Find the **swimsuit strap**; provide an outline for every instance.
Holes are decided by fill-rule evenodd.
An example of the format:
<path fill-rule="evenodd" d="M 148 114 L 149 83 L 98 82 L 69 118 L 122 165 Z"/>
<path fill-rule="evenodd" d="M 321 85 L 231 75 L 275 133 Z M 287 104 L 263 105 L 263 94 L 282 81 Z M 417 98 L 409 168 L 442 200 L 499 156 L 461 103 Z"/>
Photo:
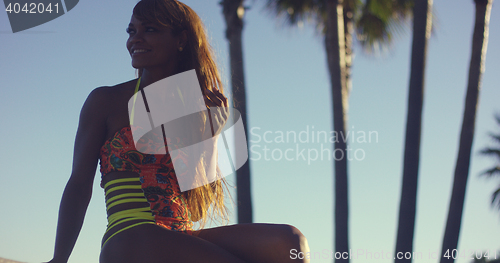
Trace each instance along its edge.
<path fill-rule="evenodd" d="M 132 189 L 141 190 L 141 184 L 129 185 L 121 185 L 121 183 L 134 182 L 140 183 L 140 178 L 133 178 L 121 178 L 112 180 L 105 184 L 106 208 L 108 212 L 110 208 L 120 204 L 135 203 L 142 203 L 146 205 L 145 207 L 133 208 L 124 210 L 108 215 L 108 226 L 105 235 L 112 229 L 126 222 L 135 221 L 130 225 L 120 228 L 106 239 L 102 245 L 103 246 L 114 236 L 119 233 L 136 226 L 146 224 L 151 224 L 155 225 L 155 218 L 152 214 L 148 202 L 143 193 L 123 193 L 109 198 L 109 193 L 110 193 L 116 190 L 127 189 Z"/>
<path fill-rule="evenodd" d="M 129 178 L 121 178 L 113 180 L 111 180 L 107 183 L 104 185 L 104 189 L 105 189 L 110 185 L 118 183 L 129 182 L 137 181 L 137 178 L 131 177 Z"/>
<path fill-rule="evenodd" d="M 137 93 L 139 89 L 141 78 L 140 76 L 138 79 L 134 93 L 134 98 L 132 110 L 130 118 L 130 125 L 133 125 L 135 108 L 135 102 L 137 97 Z"/>
<path fill-rule="evenodd" d="M 134 93 L 134 97 L 132 111 L 130 115 L 130 125 L 133 125 L 135 108 L 135 104 L 137 96 L 137 92 L 138 93 L 141 80 L 141 77 L 139 77 L 137 81 L 136 87 Z M 179 87 L 177 87 L 177 91 L 180 98 L 183 104 L 184 106 L 185 104 L 184 100 L 183 95 Z"/>

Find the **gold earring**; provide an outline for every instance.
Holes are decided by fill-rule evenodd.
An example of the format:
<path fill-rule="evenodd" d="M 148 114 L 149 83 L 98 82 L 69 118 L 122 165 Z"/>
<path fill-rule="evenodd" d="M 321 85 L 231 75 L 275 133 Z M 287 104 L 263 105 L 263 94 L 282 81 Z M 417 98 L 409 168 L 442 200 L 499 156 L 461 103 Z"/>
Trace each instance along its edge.
<path fill-rule="evenodd" d="M 182 52 L 183 51 L 183 47 L 179 47 L 179 51 Z"/>

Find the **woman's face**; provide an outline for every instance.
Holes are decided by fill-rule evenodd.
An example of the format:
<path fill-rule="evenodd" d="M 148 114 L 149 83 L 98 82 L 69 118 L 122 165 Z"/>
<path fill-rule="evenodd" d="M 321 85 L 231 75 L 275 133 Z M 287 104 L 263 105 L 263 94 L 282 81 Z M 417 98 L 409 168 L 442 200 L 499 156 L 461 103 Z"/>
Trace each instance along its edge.
<path fill-rule="evenodd" d="M 133 16 L 127 29 L 129 36 L 126 46 L 132 59 L 132 66 L 135 68 L 143 68 L 147 70 L 152 70 L 155 68 L 165 70 L 168 72 L 173 72 L 177 64 L 178 57 L 177 56 L 180 45 L 179 37 L 174 36 L 170 27 L 167 27 L 153 23 L 142 21 Z"/>

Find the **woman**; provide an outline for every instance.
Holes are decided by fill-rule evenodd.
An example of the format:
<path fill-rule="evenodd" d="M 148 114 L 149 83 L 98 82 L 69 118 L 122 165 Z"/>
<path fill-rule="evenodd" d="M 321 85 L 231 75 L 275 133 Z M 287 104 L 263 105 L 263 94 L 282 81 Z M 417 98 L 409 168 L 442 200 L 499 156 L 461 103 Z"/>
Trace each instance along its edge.
<path fill-rule="evenodd" d="M 258 224 L 244 224 L 196 230 L 192 229 L 193 222 L 201 222 L 202 227 L 207 217 L 219 216 L 226 218 L 222 187 L 225 183 L 224 179 L 181 193 L 172 164 L 182 159 L 182 156 L 143 154 L 134 143 L 132 134 L 134 127 L 128 113 L 128 101 L 142 88 L 173 75 L 195 68 L 207 107 L 228 107 L 228 99 L 224 96 L 218 71 L 200 19 L 189 7 L 175 0 L 142 0 L 136 5 L 128 28 L 127 48 L 132 58 L 132 66 L 139 70 L 139 78 L 111 87 L 101 87 L 92 91 L 83 106 L 75 141 L 73 169 L 62 198 L 59 215 L 54 257 L 50 262 L 67 262 L 79 234 L 91 195 L 96 166 L 99 159 L 102 176 L 101 186 L 105 189 L 108 218 L 108 228 L 103 238 L 100 263 L 119 262 L 307 262 L 291 259 L 291 250 L 308 252 L 307 240 L 296 228 L 286 225 Z M 200 117 L 200 130 L 192 133 L 207 131 L 207 118 Z M 205 160 L 200 160 L 195 171 L 203 173 Z M 227 117 L 227 112 L 219 112 L 219 116 Z M 145 146 L 150 145 L 152 141 L 143 142 Z"/>

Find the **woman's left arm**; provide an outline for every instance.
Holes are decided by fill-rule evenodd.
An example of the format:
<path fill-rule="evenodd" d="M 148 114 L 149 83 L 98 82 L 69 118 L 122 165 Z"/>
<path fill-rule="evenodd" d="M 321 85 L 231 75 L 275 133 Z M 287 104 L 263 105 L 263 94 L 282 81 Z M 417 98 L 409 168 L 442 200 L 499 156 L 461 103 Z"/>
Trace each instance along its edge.
<path fill-rule="evenodd" d="M 75 141 L 72 172 L 63 194 L 60 206 L 57 229 L 54 256 L 51 263 L 60 262 L 67 262 L 75 244 L 83 223 L 86 211 L 92 194 L 92 190 L 100 148 L 104 141 L 106 134 L 106 121 L 107 115 L 105 110 L 106 104 L 106 88 L 96 88 L 88 97 L 82 109 Z"/>

